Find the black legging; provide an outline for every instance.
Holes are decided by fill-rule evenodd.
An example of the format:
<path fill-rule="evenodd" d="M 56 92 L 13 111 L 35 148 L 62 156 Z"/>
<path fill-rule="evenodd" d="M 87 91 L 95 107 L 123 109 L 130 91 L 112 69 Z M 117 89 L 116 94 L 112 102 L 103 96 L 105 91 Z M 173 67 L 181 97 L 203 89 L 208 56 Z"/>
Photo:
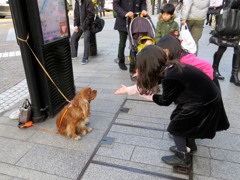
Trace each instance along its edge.
<path fill-rule="evenodd" d="M 187 141 L 186 143 L 186 137 L 179 136 L 173 135 L 173 138 L 177 148 L 179 151 L 187 152 L 186 145 Z"/>
<path fill-rule="evenodd" d="M 219 61 L 220 62 L 223 55 L 227 48 L 226 46 L 219 46 L 217 51 L 215 52 L 215 56 L 216 56 L 214 60 L 215 61 L 217 61 L 219 65 Z M 237 47 L 234 47 L 234 54 L 238 55 L 238 51 L 239 51 Z"/>

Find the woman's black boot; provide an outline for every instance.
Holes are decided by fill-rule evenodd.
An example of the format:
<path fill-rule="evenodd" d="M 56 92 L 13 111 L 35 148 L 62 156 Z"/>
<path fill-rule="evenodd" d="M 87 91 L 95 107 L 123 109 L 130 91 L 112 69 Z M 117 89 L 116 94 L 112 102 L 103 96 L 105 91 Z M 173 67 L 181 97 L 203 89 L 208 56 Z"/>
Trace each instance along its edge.
<path fill-rule="evenodd" d="M 232 66 L 232 74 L 230 80 L 230 82 L 234 83 L 236 86 L 240 86 L 240 82 L 238 76 L 239 62 L 239 60 L 236 54 L 233 55 Z"/>
<path fill-rule="evenodd" d="M 215 77 L 220 80 L 224 80 L 225 79 L 220 73 L 218 67 L 219 69 L 219 64 L 222 57 L 222 55 L 219 56 L 216 52 L 214 55 L 213 64 L 212 66 L 214 71 L 214 77 Z"/>
<path fill-rule="evenodd" d="M 170 165 L 184 167 L 189 168 L 191 166 L 192 162 L 192 154 L 188 152 L 185 152 L 176 150 L 175 155 L 169 156 L 163 156 L 162 159 L 165 163 Z"/>

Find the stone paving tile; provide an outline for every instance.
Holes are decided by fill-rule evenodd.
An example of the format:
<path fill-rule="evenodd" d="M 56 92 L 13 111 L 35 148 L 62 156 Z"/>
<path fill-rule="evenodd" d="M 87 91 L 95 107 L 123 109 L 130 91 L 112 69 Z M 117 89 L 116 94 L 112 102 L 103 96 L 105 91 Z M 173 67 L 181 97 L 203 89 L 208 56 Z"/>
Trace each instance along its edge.
<path fill-rule="evenodd" d="M 134 149 L 134 146 L 125 144 L 118 143 L 114 143 L 110 148 L 108 146 L 100 147 L 101 148 L 97 151 L 97 155 L 105 156 L 110 157 L 116 158 L 117 159 L 130 160 L 131 157 Z"/>
<path fill-rule="evenodd" d="M 161 117 L 157 117 L 140 116 L 136 114 L 124 113 L 120 113 L 118 117 L 118 119 L 128 120 L 134 123 L 136 122 L 136 123 L 140 122 L 144 123 L 153 124 L 163 125 L 168 123 L 169 121 L 169 119 L 164 119 Z"/>
<path fill-rule="evenodd" d="M 156 139 L 164 137 L 163 136 L 163 132 L 161 131 L 148 129 L 142 128 L 130 127 L 118 125 L 113 125 L 110 131 L 111 132 L 115 132 L 125 134 L 136 135 L 145 137 L 156 138 Z"/>
<path fill-rule="evenodd" d="M 163 124 L 159 124 L 155 123 L 157 124 L 151 123 L 138 121 L 138 117 L 137 119 L 136 117 L 137 120 L 134 121 L 121 119 L 117 119 L 116 118 L 115 123 L 118 123 L 126 125 L 139 126 L 147 128 L 161 129 L 162 130 L 164 129 L 164 125 Z M 146 117 L 145 119 L 147 119 Z"/>
<path fill-rule="evenodd" d="M 220 178 L 224 179 L 233 180 L 239 179 L 240 165 L 239 163 L 233 163 L 225 161 L 223 161 L 211 160 L 210 165 L 211 163 L 211 174 L 213 177 Z"/>
<path fill-rule="evenodd" d="M 42 179 L 51 180 L 72 180 L 74 179 L 66 178 L 62 177 L 55 174 L 48 174 L 43 172 L 32 170 L 28 168 L 23 168 L 21 167 L 0 162 L 0 179 L 2 180 L 6 180 L 3 178 L 14 180 L 21 180 L 25 179 L 32 180 L 44 180 Z M 3 173 L 3 177 L 2 175 Z"/>
<path fill-rule="evenodd" d="M 10 138 L 12 139 L 23 140 L 27 140 L 33 135 L 36 133 L 33 129 L 19 129 L 16 124 L 16 126 L 12 126 L 0 125 L 0 137 Z"/>
<path fill-rule="evenodd" d="M 155 180 L 159 180 L 159 177 L 149 176 L 151 175 L 146 175 L 138 173 L 131 172 L 115 168 L 111 167 L 107 167 L 99 165 L 94 164 L 90 164 L 86 172 L 82 178 L 82 180 L 88 180 L 92 179 L 92 180 L 96 179 L 101 180 L 107 180 L 105 179 L 112 180 L 137 180 L 144 179 Z M 162 178 L 160 179 L 164 179 L 166 178 Z M 104 176 L 101 175 L 105 174 L 104 175 Z"/>
<path fill-rule="evenodd" d="M 0 145 L 1 149 L 0 150 L 0 162 L 11 164 L 13 165 L 21 159 L 34 145 L 33 143 L 25 142 L 24 142 L 20 140 L 9 139 L 1 137 L 0 138 Z"/>
<path fill-rule="evenodd" d="M 48 174 L 56 175 L 62 177 L 73 179 L 76 179 L 78 174 L 80 174 L 81 170 L 89 159 L 90 154 L 74 150 L 70 150 L 58 148 L 42 145 L 36 145 L 22 158 L 15 164 L 18 166 L 29 169 L 47 173 Z"/>
<path fill-rule="evenodd" d="M 152 172 L 157 172 L 157 173 L 166 175 L 181 178 L 186 178 L 186 175 L 173 173 L 172 170 L 172 168 L 167 167 L 153 166 L 149 164 L 136 162 L 132 161 L 122 160 L 124 159 L 119 159 L 103 156 L 96 155 L 95 157 L 94 155 L 94 160 L 99 162 L 116 165 L 122 166 L 130 169 L 130 171 L 132 167 L 133 168 L 145 171 Z M 162 179 L 162 176 L 161 178 L 158 179 Z"/>
<path fill-rule="evenodd" d="M 115 138 L 115 142 L 121 143 L 138 146 L 155 149 L 164 150 L 168 151 L 169 147 L 173 146 L 174 145 L 173 141 L 166 140 L 154 138 L 152 138 L 144 136 L 134 135 L 128 134 L 124 134 L 116 132 L 109 132 L 107 136 L 110 137 Z"/>

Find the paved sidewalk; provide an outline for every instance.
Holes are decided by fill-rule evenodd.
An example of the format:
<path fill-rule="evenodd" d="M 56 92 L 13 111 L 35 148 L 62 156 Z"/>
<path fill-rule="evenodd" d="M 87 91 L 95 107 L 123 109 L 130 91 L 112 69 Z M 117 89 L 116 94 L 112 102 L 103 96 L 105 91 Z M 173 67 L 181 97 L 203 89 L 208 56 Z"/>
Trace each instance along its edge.
<path fill-rule="evenodd" d="M 65 137 L 40 130 L 37 126 L 43 127 L 56 131 L 55 118 L 51 118 L 28 129 L 17 129 L 17 120 L 10 120 L 9 115 L 16 110 L 28 93 L 22 65 L 14 68 L 14 63 L 9 67 L 20 70 L 20 74 L 11 74 L 5 77 L 0 76 L 1 82 L 12 81 L 7 89 L 1 85 L 0 92 L 0 104 L 12 99 L 12 103 L 5 110 L 0 105 L 0 179 L 31 179 L 48 180 L 52 179 L 61 180 L 79 179 L 90 180 L 134 180 L 145 179 L 149 180 L 162 179 L 188 179 L 205 180 L 228 179 L 235 180 L 240 178 L 240 116 L 239 107 L 240 97 L 239 88 L 229 82 L 231 67 L 232 48 L 228 49 L 224 55 L 219 69 L 226 80 L 220 82 L 224 102 L 231 126 L 229 130 L 217 133 L 216 137 L 212 140 L 197 140 L 198 150 L 194 155 L 193 167 L 188 170 L 184 169 L 174 169 L 161 161 L 161 156 L 171 154 L 168 148 L 174 144 L 167 134 L 166 129 L 169 122 L 169 117 L 174 106 L 160 107 L 139 97 L 113 94 L 115 90 L 119 88 L 121 84 L 132 85 L 128 71 L 121 71 L 114 60 L 117 56 L 118 42 L 118 32 L 113 30 L 114 20 L 109 12 L 105 20 L 105 26 L 103 31 L 97 34 L 98 55 L 90 58 L 87 65 L 80 65 L 83 49 L 83 39 L 80 40 L 79 59 L 73 61 L 73 69 L 76 88 L 78 90 L 83 87 L 88 86 L 98 90 L 97 98 L 91 104 L 91 111 L 90 125 L 94 130 L 78 141 L 74 141 Z M 217 47 L 208 44 L 210 27 L 206 26 L 200 44 L 199 57 L 212 61 L 212 57 Z M 13 61 L 10 57 L 6 58 L 0 57 L 0 64 L 8 65 L 6 60 Z M 0 53 L 9 52 L 10 48 L 3 50 L 1 45 Z M 157 16 L 153 15 L 152 20 L 156 25 Z M 21 57 L 17 55 L 15 62 L 21 62 Z M 24 93 L 17 97 L 23 90 Z"/>

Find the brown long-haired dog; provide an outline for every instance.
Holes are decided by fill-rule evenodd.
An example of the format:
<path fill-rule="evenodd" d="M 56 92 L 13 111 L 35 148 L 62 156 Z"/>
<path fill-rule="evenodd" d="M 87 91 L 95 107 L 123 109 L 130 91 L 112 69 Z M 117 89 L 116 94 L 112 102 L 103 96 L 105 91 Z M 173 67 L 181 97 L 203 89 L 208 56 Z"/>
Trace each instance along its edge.
<path fill-rule="evenodd" d="M 92 131 L 92 128 L 86 126 L 86 124 L 89 120 L 90 112 L 90 102 L 95 99 L 95 98 L 97 94 L 97 90 L 92 90 L 91 88 L 87 87 L 82 89 L 81 89 L 78 94 L 76 94 L 71 103 L 70 103 L 63 108 L 60 112 L 57 118 L 56 122 L 57 128 L 59 133 L 65 136 L 73 138 L 74 140 L 78 140 L 82 138 L 80 135 L 84 135 L 88 132 Z"/>

